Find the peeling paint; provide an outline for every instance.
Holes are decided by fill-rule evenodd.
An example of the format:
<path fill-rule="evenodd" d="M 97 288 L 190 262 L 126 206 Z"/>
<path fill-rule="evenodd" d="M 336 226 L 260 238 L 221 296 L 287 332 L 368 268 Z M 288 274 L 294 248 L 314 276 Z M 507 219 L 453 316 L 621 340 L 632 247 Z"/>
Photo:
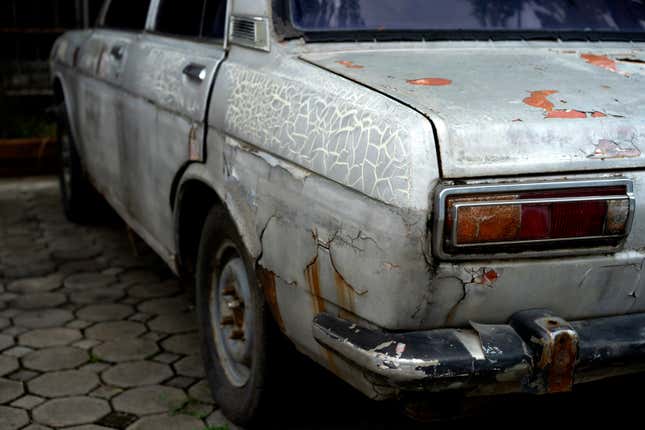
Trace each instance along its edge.
<path fill-rule="evenodd" d="M 312 296 L 314 315 L 318 314 L 325 311 L 325 303 L 323 298 L 321 294 L 319 279 L 320 279 L 319 272 L 320 272 L 319 267 L 318 256 L 317 254 L 313 261 L 306 267 L 305 272 L 306 277 L 309 288 Z"/>
<path fill-rule="evenodd" d="M 588 63 L 601 68 L 614 72 L 618 72 L 616 62 L 608 57 L 604 55 L 597 55 L 589 53 L 581 54 L 581 58 L 582 58 Z"/>
<path fill-rule="evenodd" d="M 285 326 L 281 314 L 277 298 L 276 284 L 275 280 L 276 276 L 275 273 L 269 270 L 259 267 L 257 271 L 259 280 L 264 292 L 264 295 L 276 322 L 278 325 L 281 331 L 285 332 Z"/>
<path fill-rule="evenodd" d="M 345 67 L 352 69 L 362 69 L 365 67 L 364 66 L 357 64 L 355 64 L 351 61 L 345 60 L 340 60 L 342 61 L 337 61 L 337 63 Z"/>
<path fill-rule="evenodd" d="M 412 85 L 431 86 L 446 86 L 452 84 L 452 80 L 441 78 L 419 78 L 421 79 L 406 80 L 407 83 Z"/>
<path fill-rule="evenodd" d="M 639 149 L 635 147 L 632 143 L 626 142 L 622 146 L 617 142 L 607 139 L 601 139 L 595 146 L 594 152 L 588 156 L 588 158 L 597 159 L 623 158 L 640 157 L 641 153 Z"/>
<path fill-rule="evenodd" d="M 597 118 L 602 118 L 607 116 L 605 113 L 598 111 L 587 112 L 573 109 L 554 109 L 554 105 L 548 98 L 548 97 L 559 92 L 555 90 L 539 90 L 535 91 L 531 91 L 530 96 L 523 99 L 523 103 L 533 107 L 539 108 L 545 110 L 545 118 L 550 119 L 574 119 Z M 562 104 L 567 101 L 561 100 Z"/>

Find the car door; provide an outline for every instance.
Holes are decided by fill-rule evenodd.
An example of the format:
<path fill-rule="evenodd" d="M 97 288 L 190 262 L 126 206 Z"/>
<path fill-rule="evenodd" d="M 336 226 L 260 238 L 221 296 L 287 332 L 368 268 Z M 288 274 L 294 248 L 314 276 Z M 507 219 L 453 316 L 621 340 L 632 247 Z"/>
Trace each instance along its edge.
<path fill-rule="evenodd" d="M 125 96 L 124 75 L 126 61 L 130 54 L 131 47 L 144 29 L 147 18 L 150 0 L 107 0 L 97 27 L 75 56 L 78 60 L 79 76 L 78 119 L 80 138 L 78 144 L 85 167 L 96 186 L 112 203 L 118 206 L 123 197 L 121 177 L 123 155 L 120 142 L 123 138 L 123 109 L 122 102 Z"/>
<path fill-rule="evenodd" d="M 125 200 L 127 208 L 149 242 L 162 256 L 170 258 L 174 244 L 172 212 L 170 204 L 172 183 L 183 164 L 202 159 L 201 150 L 205 132 L 205 119 L 209 95 L 218 66 L 225 56 L 223 41 L 226 10 L 226 0 L 159 0 L 149 30 L 130 47 L 130 54 L 126 67 L 126 87 L 131 95 L 124 103 L 122 178 L 125 185 Z"/>

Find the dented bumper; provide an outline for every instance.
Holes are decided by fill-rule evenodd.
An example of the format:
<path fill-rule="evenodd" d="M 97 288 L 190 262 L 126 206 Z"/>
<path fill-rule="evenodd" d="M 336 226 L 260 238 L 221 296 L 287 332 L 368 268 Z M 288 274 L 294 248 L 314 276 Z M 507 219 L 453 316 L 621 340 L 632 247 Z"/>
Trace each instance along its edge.
<path fill-rule="evenodd" d="M 467 389 L 478 395 L 511 392 L 549 393 L 570 391 L 575 384 L 621 374 L 645 370 L 645 314 L 636 314 L 569 322 L 546 310 L 528 310 L 516 313 L 507 324 L 492 325 L 471 323 L 472 329 L 441 329 L 403 333 L 372 330 L 324 313 L 315 317 L 313 324 L 314 337 L 322 344 L 369 373 L 374 382 L 389 385 L 405 391 L 439 391 L 451 389 Z"/>

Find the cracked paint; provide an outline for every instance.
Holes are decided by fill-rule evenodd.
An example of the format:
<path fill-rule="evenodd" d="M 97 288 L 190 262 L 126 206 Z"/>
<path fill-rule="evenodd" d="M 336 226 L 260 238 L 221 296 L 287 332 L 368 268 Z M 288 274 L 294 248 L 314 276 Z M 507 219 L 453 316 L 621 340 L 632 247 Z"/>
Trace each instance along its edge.
<path fill-rule="evenodd" d="M 596 118 L 606 117 L 607 115 L 602 112 L 596 111 L 588 112 L 571 109 L 554 109 L 554 105 L 548 98 L 548 97 L 559 92 L 555 90 L 539 90 L 535 91 L 531 91 L 530 96 L 523 99 L 523 103 L 533 107 L 539 108 L 545 110 L 545 118 L 552 119 L 573 119 Z M 564 100 L 560 102 L 566 103 Z"/>
<path fill-rule="evenodd" d="M 232 87 L 225 119 L 229 132 L 266 150 L 340 183 L 346 185 L 387 203 L 410 200 L 411 184 L 410 140 L 408 130 L 402 127 L 399 122 L 369 108 L 371 99 L 359 91 L 351 91 L 346 85 L 319 91 L 299 81 L 288 79 L 283 79 L 243 67 L 231 66 L 228 72 Z"/>

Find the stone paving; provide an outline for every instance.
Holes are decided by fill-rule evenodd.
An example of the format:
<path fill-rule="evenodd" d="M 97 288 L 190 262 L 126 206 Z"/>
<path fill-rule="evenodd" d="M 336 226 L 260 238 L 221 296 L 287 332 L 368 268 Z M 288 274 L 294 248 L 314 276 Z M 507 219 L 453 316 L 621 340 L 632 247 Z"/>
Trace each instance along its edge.
<path fill-rule="evenodd" d="M 50 179 L 0 183 L 0 430 L 70 428 L 78 430 L 131 429 L 161 429 L 196 430 L 229 426 L 212 400 L 203 376 L 193 305 L 179 283 L 156 257 L 137 239 L 132 240 L 122 225 L 96 226 L 79 226 L 68 223 L 62 213 L 55 182 Z"/>
<path fill-rule="evenodd" d="M 120 224 L 80 226 L 67 223 L 62 214 L 56 182 L 51 178 L 0 179 L 0 430 L 44 430 L 61 428 L 79 430 L 197 430 L 234 429 L 211 399 L 201 363 L 194 308 L 183 288 L 156 256 Z M 371 402 L 312 363 L 304 360 L 292 370 L 294 380 L 284 394 L 284 407 L 268 417 L 264 427 L 286 429 L 381 429 L 426 428 L 403 419 L 396 404 Z M 552 426 L 554 422 L 581 425 L 611 416 L 613 424 L 631 420 L 641 408 L 643 374 L 601 383 L 581 385 L 574 394 L 551 396 L 523 396 L 499 398 L 476 405 L 461 425 L 489 423 L 525 426 L 528 416 L 532 423 Z M 432 428 L 450 428 L 454 422 L 432 423 Z"/>

